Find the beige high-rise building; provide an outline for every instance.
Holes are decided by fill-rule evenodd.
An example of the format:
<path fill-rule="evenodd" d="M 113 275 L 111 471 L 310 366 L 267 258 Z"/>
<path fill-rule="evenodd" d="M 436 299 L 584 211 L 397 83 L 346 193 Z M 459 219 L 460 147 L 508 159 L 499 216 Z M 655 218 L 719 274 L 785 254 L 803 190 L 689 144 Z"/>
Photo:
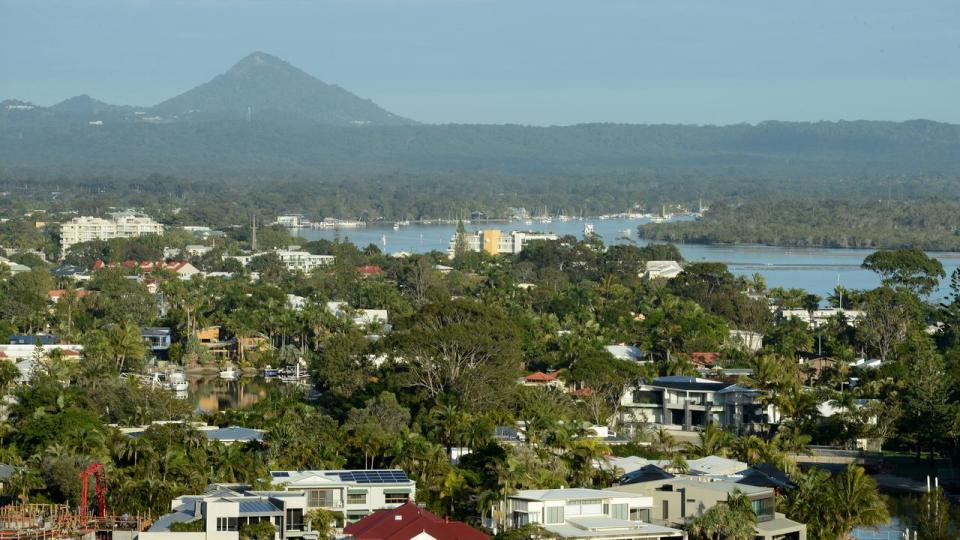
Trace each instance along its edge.
<path fill-rule="evenodd" d="M 108 240 L 114 238 L 128 238 L 151 234 L 163 235 L 164 226 L 145 215 L 129 211 L 109 214 L 109 219 L 85 216 L 75 218 L 61 225 L 61 254 L 65 254 L 72 246 L 78 243 L 95 240 Z"/>

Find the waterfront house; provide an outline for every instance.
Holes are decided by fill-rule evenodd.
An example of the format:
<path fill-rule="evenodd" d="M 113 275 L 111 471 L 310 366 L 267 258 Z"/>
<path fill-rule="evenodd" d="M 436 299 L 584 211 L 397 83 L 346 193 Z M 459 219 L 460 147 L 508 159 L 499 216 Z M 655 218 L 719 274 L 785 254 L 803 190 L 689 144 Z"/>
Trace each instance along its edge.
<path fill-rule="evenodd" d="M 661 471 L 658 475 L 648 471 L 646 475 L 626 484 L 611 487 L 610 491 L 633 495 L 650 497 L 652 510 L 649 516 L 650 523 L 670 527 L 683 527 L 719 503 L 726 501 L 738 492 L 748 498 L 757 519 L 755 538 L 759 540 L 806 540 L 806 525 L 786 518 L 783 514 L 776 512 L 776 491 L 770 487 L 754 485 L 750 482 L 743 483 L 744 475 L 736 475 L 728 478 L 680 476 Z"/>
<path fill-rule="evenodd" d="M 653 497 L 609 490 L 579 488 L 561 489 L 521 490 L 509 496 L 504 507 L 498 513 L 506 529 L 516 528 L 531 524 L 540 526 L 553 536 L 566 539 L 594 539 L 627 540 L 685 538 L 685 533 L 680 530 L 651 523 L 650 518 L 653 507 Z M 488 523 L 493 528 L 497 523 Z"/>
<path fill-rule="evenodd" d="M 268 521 L 276 528 L 275 539 L 300 538 L 307 540 L 318 540 L 318 534 L 312 531 L 309 521 L 303 518 L 307 511 L 307 495 L 301 492 L 279 491 L 248 491 L 246 485 L 214 484 L 201 494 L 180 496 L 171 501 L 171 512 L 158 518 L 149 529 L 138 534 L 138 540 L 239 540 L 239 529 L 245 525 Z M 194 524 L 197 530 L 193 532 L 173 532 L 174 524 Z"/>
<path fill-rule="evenodd" d="M 621 408 L 618 421 L 626 432 L 633 433 L 647 424 L 652 424 L 670 429 L 680 429 L 688 431 L 702 428 L 711 423 L 740 433 L 757 429 L 763 424 L 775 421 L 779 414 L 773 405 L 765 406 L 759 402 L 760 392 L 740 385 L 688 376 L 668 376 L 656 378 L 648 384 L 639 384 L 629 388 L 624 392 L 620 400 Z"/>
<path fill-rule="evenodd" d="M 171 328 L 167 327 L 143 327 L 141 330 L 141 336 L 144 340 L 147 347 L 155 353 L 167 351 L 171 344 Z"/>
<path fill-rule="evenodd" d="M 386 469 L 384 470 L 314 470 L 292 471 L 270 471 L 270 480 L 272 485 L 283 490 L 304 492 L 307 497 L 307 509 L 322 508 L 343 513 L 347 522 L 356 521 L 378 510 L 395 508 L 403 504 L 408 500 L 415 500 L 416 483 L 407 477 L 403 471 L 398 469 Z"/>
<path fill-rule="evenodd" d="M 675 261 L 647 261 L 644 271 L 641 273 L 641 277 L 646 280 L 663 279 L 671 279 L 679 275 L 683 270 L 681 264 Z"/>

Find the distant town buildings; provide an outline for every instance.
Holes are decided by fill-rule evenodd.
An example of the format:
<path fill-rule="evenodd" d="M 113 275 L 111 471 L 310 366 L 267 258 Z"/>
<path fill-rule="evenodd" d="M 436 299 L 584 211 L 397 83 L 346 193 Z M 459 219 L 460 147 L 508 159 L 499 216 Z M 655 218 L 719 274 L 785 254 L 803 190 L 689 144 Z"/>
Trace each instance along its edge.
<path fill-rule="evenodd" d="M 520 231 L 513 231 L 505 232 L 498 229 L 487 229 L 471 232 L 467 232 L 465 240 L 467 249 L 474 252 L 485 252 L 493 255 L 508 254 L 519 254 L 528 242 L 539 240 L 558 240 L 558 235 L 551 233 Z M 448 255 L 451 259 L 455 257 L 457 237 L 455 233 L 448 248 Z"/>
<path fill-rule="evenodd" d="M 110 219 L 85 216 L 78 217 L 61 224 L 61 252 L 65 253 L 74 245 L 78 243 L 96 240 L 107 240 L 115 238 L 128 238 L 151 234 L 162 235 L 164 231 L 164 226 L 145 215 L 131 211 L 109 213 Z"/>
<path fill-rule="evenodd" d="M 232 255 L 224 256 L 224 259 L 234 259 L 239 261 L 243 266 L 247 266 L 255 258 L 267 255 L 271 253 L 275 253 L 288 270 L 308 273 L 316 268 L 333 264 L 335 260 L 335 256 L 329 255 L 316 255 L 300 249 L 300 246 L 292 245 L 284 249 L 239 255 Z"/>

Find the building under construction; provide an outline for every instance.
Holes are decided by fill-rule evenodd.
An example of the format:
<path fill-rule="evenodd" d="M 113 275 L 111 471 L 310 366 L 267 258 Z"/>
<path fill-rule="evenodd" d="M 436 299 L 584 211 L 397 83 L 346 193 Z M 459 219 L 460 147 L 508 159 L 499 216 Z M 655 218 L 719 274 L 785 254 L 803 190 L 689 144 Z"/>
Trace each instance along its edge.
<path fill-rule="evenodd" d="M 73 539 L 96 540 L 132 540 L 152 523 L 148 516 L 93 516 L 71 511 L 67 505 L 49 504 L 20 504 L 0 507 L 0 540 L 44 540 Z"/>

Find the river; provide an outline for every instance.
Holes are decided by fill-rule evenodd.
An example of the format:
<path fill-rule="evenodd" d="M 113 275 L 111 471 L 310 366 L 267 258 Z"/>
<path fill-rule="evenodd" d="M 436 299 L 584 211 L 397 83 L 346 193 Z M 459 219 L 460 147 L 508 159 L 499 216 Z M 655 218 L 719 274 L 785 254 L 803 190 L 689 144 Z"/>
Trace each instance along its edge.
<path fill-rule="evenodd" d="M 719 245 L 677 244 L 682 255 L 686 261 L 725 262 L 733 274 L 747 276 L 758 273 L 764 277 L 769 287 L 801 288 L 824 297 L 830 294 L 838 283 L 849 289 L 869 289 L 879 285 L 879 279 L 875 274 L 860 268 L 861 261 L 873 250 L 853 249 L 791 248 L 751 245 Z M 388 253 L 403 252 L 420 253 L 432 251 L 446 251 L 456 228 L 455 224 L 412 224 L 395 230 L 390 225 L 369 225 L 365 228 L 336 230 L 330 229 L 299 229 L 291 232 L 305 240 L 327 239 L 333 240 L 337 237 L 363 247 L 373 243 Z M 518 222 L 473 224 L 465 225 L 468 231 L 495 228 L 506 231 L 529 230 L 582 237 L 585 223 L 593 224 L 594 230 L 607 244 L 630 242 L 643 246 L 648 242 L 637 238 L 637 226 L 650 221 L 646 219 L 588 219 L 526 224 Z M 960 264 L 960 253 L 952 252 L 930 253 L 943 263 L 948 277 Z M 948 278 L 934 296 L 938 298 L 946 295 Z"/>

